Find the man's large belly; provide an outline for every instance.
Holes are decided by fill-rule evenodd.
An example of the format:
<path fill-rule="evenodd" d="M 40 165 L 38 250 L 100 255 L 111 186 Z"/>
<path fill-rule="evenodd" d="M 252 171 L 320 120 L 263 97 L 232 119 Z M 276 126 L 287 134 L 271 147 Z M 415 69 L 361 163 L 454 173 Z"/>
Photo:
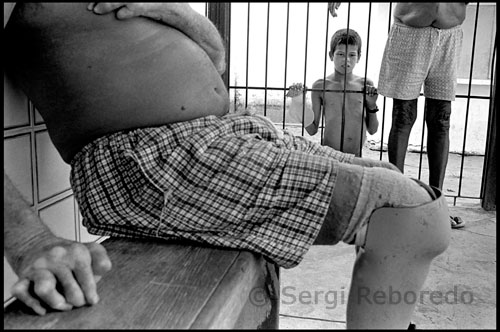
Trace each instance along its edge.
<path fill-rule="evenodd" d="M 219 75 L 205 52 L 189 38 L 177 30 L 145 18 L 137 18 L 124 21 L 117 20 L 113 14 L 98 16 L 86 10 L 86 3 L 24 4 L 15 9 L 7 27 L 8 73 L 23 89 L 45 120 L 51 138 L 65 161 L 69 162 L 75 153 L 94 138 L 119 130 L 184 121 L 212 114 L 219 115 L 224 114 L 228 108 L 227 92 Z"/>

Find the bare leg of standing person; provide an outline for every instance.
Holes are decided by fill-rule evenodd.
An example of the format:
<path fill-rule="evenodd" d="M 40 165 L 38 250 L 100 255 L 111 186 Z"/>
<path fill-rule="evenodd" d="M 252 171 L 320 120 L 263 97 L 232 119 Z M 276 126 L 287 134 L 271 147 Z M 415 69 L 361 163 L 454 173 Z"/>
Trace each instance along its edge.
<path fill-rule="evenodd" d="M 411 130 L 415 122 L 417 115 L 417 99 L 407 100 L 393 99 L 393 106 L 392 123 L 389 135 L 388 144 L 388 153 L 389 161 L 396 166 L 404 173 L 404 164 Z"/>
<path fill-rule="evenodd" d="M 427 152 L 429 168 L 429 185 L 439 188 L 442 192 L 449 153 L 449 135 L 451 108 L 451 101 L 426 98 L 425 107 L 425 115 L 428 132 L 427 137 Z M 465 226 L 465 222 L 458 216 L 450 216 L 450 221 L 452 228 L 461 228 Z"/>
<path fill-rule="evenodd" d="M 443 186 L 449 151 L 449 136 L 451 105 L 451 101 L 448 101 L 426 98 L 425 107 L 426 122 L 428 131 L 427 138 L 427 149 L 429 169 L 429 185 L 433 186 L 442 190 Z"/>

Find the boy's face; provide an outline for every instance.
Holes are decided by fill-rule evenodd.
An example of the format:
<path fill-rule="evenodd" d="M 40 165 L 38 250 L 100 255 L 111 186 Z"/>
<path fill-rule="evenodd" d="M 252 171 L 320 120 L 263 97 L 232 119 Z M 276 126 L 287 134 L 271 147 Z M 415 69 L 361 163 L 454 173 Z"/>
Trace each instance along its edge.
<path fill-rule="evenodd" d="M 342 74 L 351 73 L 359 60 L 358 55 L 358 47 L 355 45 L 347 45 L 346 49 L 346 44 L 338 44 L 332 54 L 331 50 L 329 53 L 330 59 L 334 62 L 335 70 Z"/>

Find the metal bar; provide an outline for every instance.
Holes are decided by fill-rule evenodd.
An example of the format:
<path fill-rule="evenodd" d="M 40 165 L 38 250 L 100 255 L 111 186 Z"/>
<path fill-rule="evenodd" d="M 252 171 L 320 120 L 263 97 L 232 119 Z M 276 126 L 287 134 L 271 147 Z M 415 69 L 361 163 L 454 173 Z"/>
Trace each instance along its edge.
<path fill-rule="evenodd" d="M 342 114 L 341 134 L 340 151 L 344 152 L 344 148 L 345 126 L 345 116 L 346 92 L 347 84 L 346 86 L 347 74 L 347 67 L 345 64 L 344 69 L 345 67 L 344 74 L 344 93 L 343 97 Z M 349 35 L 350 15 L 350 7 L 351 5 L 349 1 L 348 5 L 347 26 L 347 40 L 349 39 Z M 347 48 L 348 46 L 346 42 L 346 56 L 345 60 L 347 63 Z"/>
<path fill-rule="evenodd" d="M 288 90 L 288 88 L 278 87 L 270 87 L 268 86 L 267 88 L 256 86 L 248 86 L 230 85 L 229 88 L 234 89 L 244 89 L 248 87 L 249 89 L 262 90 L 266 89 L 269 90 L 278 90 L 282 91 L 284 90 Z M 470 98 L 473 99 L 481 99 L 488 100 L 491 98 L 487 96 L 483 96 L 471 95 Z M 343 93 L 345 91 L 342 89 L 327 89 L 324 91 L 329 92 L 339 92 Z M 363 93 L 363 91 L 357 90 L 352 90 L 348 89 L 350 90 L 345 90 L 346 93 Z M 307 91 L 317 91 L 321 92 L 324 90 L 322 89 L 307 88 Z M 459 98 L 469 98 L 468 96 L 464 95 L 456 95 L 456 99 Z M 422 96 L 422 94 L 419 95 Z"/>
<path fill-rule="evenodd" d="M 482 200 L 480 205 L 487 211 L 496 210 L 496 169 L 497 165 L 496 148 L 496 139 L 497 117 L 496 112 L 497 112 L 495 100 L 496 100 L 496 85 L 497 77 L 496 72 L 497 44 L 497 39 L 495 34 L 495 40 L 492 61 L 490 93 L 490 97 L 488 129 L 485 150 L 485 157 L 482 176 L 481 193 Z"/>
<path fill-rule="evenodd" d="M 364 87 L 366 90 L 367 79 L 367 75 L 368 63 L 369 57 L 367 56 L 369 53 L 370 29 L 371 31 L 371 14 L 372 6 L 371 2 L 369 3 L 368 20 L 367 40 L 366 49 L 367 49 L 366 54 L 366 60 L 364 78 Z M 360 135 L 361 135 L 360 146 L 359 151 L 360 149 L 360 157 L 362 157 L 362 149 L 364 144 L 363 135 L 367 128 L 365 130 L 365 125 L 367 126 L 365 116 L 366 116 L 366 92 L 363 96 L 363 101 L 362 120 L 363 122 L 361 126 L 361 130 Z"/>
<path fill-rule="evenodd" d="M 231 9 L 231 3 L 205 3 L 205 11 L 206 15 L 213 23 L 216 27 L 220 34 L 224 43 L 224 46 L 226 50 L 225 54 L 226 70 L 221 76 L 227 90 L 229 88 L 230 76 L 230 58 L 229 54 L 230 46 L 230 27 L 231 21 L 230 17 Z"/>
<path fill-rule="evenodd" d="M 426 125 L 425 127 L 426 120 L 426 116 L 427 110 L 426 112 L 427 105 L 427 101 L 425 101 L 423 118 L 422 123 L 422 129 L 421 142 L 419 156 L 419 160 L 418 175 L 417 177 L 420 181 L 421 179 L 422 168 L 423 158 L 423 152 L 424 140 Z M 417 113 L 418 111 L 418 106 L 417 108 Z"/>
<path fill-rule="evenodd" d="M 267 17 L 266 36 L 266 48 L 265 69 L 265 83 L 264 104 L 264 116 L 268 115 L 267 114 L 267 94 L 268 74 L 268 64 L 269 44 L 269 24 L 270 8 L 270 4 L 268 1 L 267 13 Z"/>
<path fill-rule="evenodd" d="M 305 88 L 306 85 L 307 69 L 307 64 L 308 42 L 309 20 L 309 2 L 307 2 L 306 21 L 306 28 L 305 49 L 305 55 L 304 70 L 304 74 L 303 85 Z M 304 125 L 305 115 L 306 93 L 306 89 L 304 88 L 303 93 L 302 96 L 303 100 L 302 107 L 302 118 L 301 135 L 304 136 Z"/>
<path fill-rule="evenodd" d="M 384 95 L 383 99 L 382 116 L 382 130 L 381 134 L 380 151 L 379 159 L 382 160 L 383 158 L 383 149 L 384 133 L 386 113 L 386 105 L 387 99 Z M 388 34 L 389 34 L 391 27 L 392 7 L 392 2 L 390 2 L 389 4 L 388 27 L 388 31 L 387 29 Z M 368 53 L 366 56 L 368 57 Z"/>
<path fill-rule="evenodd" d="M 246 68 L 246 75 L 245 94 L 245 108 L 249 107 L 248 106 L 248 77 L 249 57 L 249 49 L 250 45 L 249 41 L 250 21 L 250 2 L 248 3 L 247 18 L 247 39 Z"/>
<path fill-rule="evenodd" d="M 326 14 L 327 16 L 326 21 L 327 23 L 325 36 L 324 69 L 323 81 L 322 96 L 322 102 L 320 106 L 319 104 L 320 110 L 320 120 L 321 126 L 318 124 L 321 128 L 320 135 L 320 141 L 323 146 L 324 141 L 325 121 L 325 110 L 324 105 L 326 90 L 326 73 L 327 61 L 328 57 L 327 55 L 330 49 L 329 44 L 329 37 L 328 33 L 329 29 L 329 22 L 330 14 L 327 6 Z M 312 88 L 311 91 L 315 91 Z"/>
<path fill-rule="evenodd" d="M 309 88 L 306 90 L 311 91 L 321 91 L 328 92 L 349 93 L 356 93 L 360 94 L 364 92 L 364 91 L 357 90 L 353 90 L 333 89 L 319 89 Z"/>
<path fill-rule="evenodd" d="M 469 79 L 468 94 L 466 110 L 466 115 L 465 120 L 464 131 L 463 146 L 462 150 L 461 163 L 459 181 L 458 195 L 460 196 L 461 192 L 462 185 L 463 179 L 463 171 L 465 156 L 465 151 L 468 120 L 469 115 L 470 103 L 470 95 L 472 83 L 473 65 L 474 63 L 475 49 L 477 30 L 478 19 L 479 9 L 479 3 L 477 3 L 474 30 L 472 48 L 471 61 Z"/>
<path fill-rule="evenodd" d="M 284 130 L 285 128 L 286 115 L 285 109 L 286 111 L 286 99 L 287 79 L 287 74 L 288 54 L 288 50 L 289 30 L 289 9 L 290 3 L 287 3 L 287 11 L 286 32 L 286 36 L 285 57 L 285 62 L 284 77 L 283 98 L 283 122 L 282 126 Z"/>

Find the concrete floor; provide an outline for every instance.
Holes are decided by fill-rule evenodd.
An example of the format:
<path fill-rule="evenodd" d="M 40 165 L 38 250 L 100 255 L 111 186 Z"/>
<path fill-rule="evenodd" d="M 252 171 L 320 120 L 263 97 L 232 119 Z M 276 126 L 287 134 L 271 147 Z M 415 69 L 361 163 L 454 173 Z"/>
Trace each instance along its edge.
<path fill-rule="evenodd" d="M 482 210 L 479 200 L 468 200 L 455 202 L 451 197 L 448 201 L 450 213 L 461 216 L 467 223 L 465 228 L 453 230 L 449 248 L 433 261 L 429 274 L 417 302 L 417 306 L 412 319 L 418 329 L 496 329 L 496 212 Z M 280 329 L 345 329 L 347 299 L 355 253 L 352 246 L 341 243 L 335 246 L 313 246 L 299 266 L 289 270 L 281 269 Z M 482 160 L 470 161 L 464 175 L 461 191 L 474 191 L 481 174 Z M 460 157 L 451 155 L 443 192 L 453 195 L 456 189 L 452 188 Z M 407 173 L 415 172 L 411 176 L 417 176 L 419 154 L 409 153 L 407 159 Z M 442 299 L 430 299 L 430 292 L 443 295 Z M 368 151 L 364 156 L 373 156 L 373 152 Z M 427 174 L 421 177 L 426 182 Z M 427 163 L 425 159 L 423 166 Z"/>

